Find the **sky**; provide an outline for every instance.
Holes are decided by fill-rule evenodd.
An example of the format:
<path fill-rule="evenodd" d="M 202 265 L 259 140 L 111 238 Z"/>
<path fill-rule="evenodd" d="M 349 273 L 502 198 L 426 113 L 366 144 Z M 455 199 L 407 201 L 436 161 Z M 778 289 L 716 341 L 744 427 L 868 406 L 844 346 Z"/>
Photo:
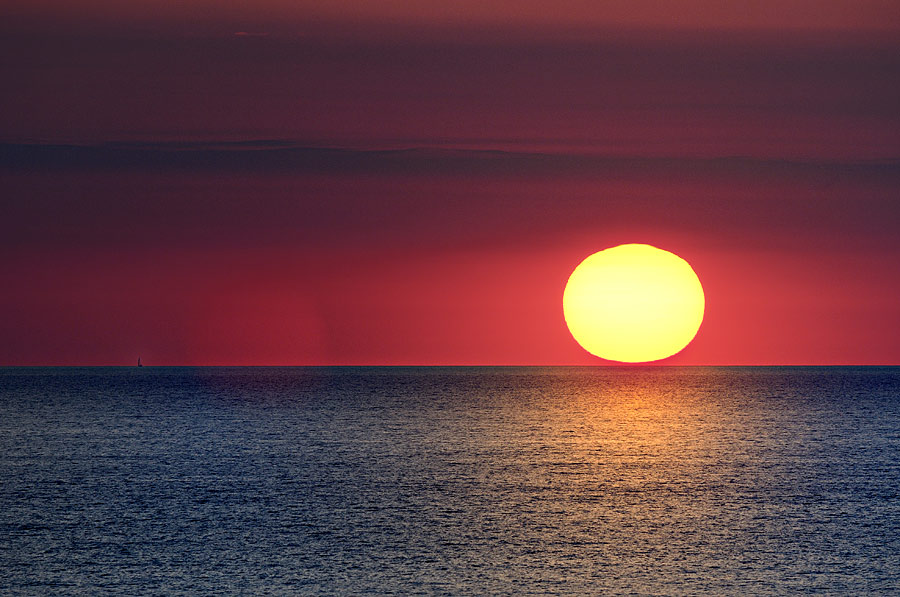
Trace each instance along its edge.
<path fill-rule="evenodd" d="M 564 365 L 605 364 L 575 344 L 562 317 L 562 293 L 570 271 L 589 254 L 621 243 L 647 243 L 674 252 L 692 264 L 704 287 L 707 313 L 695 341 L 663 364 L 900 364 L 900 4 L 880 1 L 755 1 L 736 6 L 707 0 L 604 2 L 565 0 L 548 10 L 546 2 L 266 1 L 255 3 L 45 0 L 0 9 L 0 249 L 5 281 L 0 292 L 0 365 L 131 365 L 140 357 L 149 365 L 311 365 L 404 364 Z"/>

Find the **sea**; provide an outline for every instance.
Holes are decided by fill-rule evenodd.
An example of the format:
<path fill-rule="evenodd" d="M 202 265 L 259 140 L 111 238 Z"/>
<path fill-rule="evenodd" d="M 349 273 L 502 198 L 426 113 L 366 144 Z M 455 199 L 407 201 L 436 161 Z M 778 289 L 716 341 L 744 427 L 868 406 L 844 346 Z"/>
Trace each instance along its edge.
<path fill-rule="evenodd" d="M 0 368 L 0 595 L 397 595 L 823 595 L 900 594 L 900 367 L 654 367 L 16 368 Z"/>

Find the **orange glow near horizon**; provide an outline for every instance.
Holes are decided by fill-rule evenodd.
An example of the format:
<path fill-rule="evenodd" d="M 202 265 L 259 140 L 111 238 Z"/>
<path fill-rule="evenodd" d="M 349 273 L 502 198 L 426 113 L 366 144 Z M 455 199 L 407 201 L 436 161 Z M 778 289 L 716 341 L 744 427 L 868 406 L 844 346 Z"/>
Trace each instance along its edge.
<path fill-rule="evenodd" d="M 705 298 L 699 279 L 688 263 L 672 253 L 644 244 L 625 244 L 601 251 L 590 256 L 577 266 L 568 280 L 563 297 L 564 314 L 568 327 L 576 341 L 589 352 L 604 359 L 631 363 L 655 361 L 671 356 L 684 348 L 695 336 L 703 319 Z"/>

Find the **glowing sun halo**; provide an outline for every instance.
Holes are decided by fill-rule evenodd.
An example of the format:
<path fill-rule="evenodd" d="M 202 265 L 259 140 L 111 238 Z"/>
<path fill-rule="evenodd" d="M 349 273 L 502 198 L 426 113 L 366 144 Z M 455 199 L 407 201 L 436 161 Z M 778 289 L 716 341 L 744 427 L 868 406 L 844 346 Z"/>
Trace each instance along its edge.
<path fill-rule="evenodd" d="M 570 331 L 577 342 L 590 353 L 605 359 L 623 362 L 647 362 L 666 358 L 678 352 L 688 345 L 697 333 L 703 318 L 705 303 L 703 289 L 695 272 L 687 262 L 673 253 L 645 244 L 626 244 L 606 249 L 589 256 L 576 267 L 568 280 L 563 297 L 564 316 Z"/>

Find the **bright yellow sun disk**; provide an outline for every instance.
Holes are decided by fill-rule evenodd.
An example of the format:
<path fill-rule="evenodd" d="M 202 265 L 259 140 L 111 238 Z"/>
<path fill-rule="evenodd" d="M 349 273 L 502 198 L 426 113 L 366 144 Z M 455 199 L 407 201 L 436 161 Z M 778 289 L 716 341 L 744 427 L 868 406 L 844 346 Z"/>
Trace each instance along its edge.
<path fill-rule="evenodd" d="M 695 336 L 703 319 L 705 300 L 702 287 L 696 274 L 688 263 L 673 253 L 645 244 L 627 244 L 610 248 L 591 255 L 575 268 L 568 281 L 563 296 L 564 317 L 573 336 L 588 352 L 605 359 L 623 362 L 649 362 L 669 357 L 686 347 Z"/>

